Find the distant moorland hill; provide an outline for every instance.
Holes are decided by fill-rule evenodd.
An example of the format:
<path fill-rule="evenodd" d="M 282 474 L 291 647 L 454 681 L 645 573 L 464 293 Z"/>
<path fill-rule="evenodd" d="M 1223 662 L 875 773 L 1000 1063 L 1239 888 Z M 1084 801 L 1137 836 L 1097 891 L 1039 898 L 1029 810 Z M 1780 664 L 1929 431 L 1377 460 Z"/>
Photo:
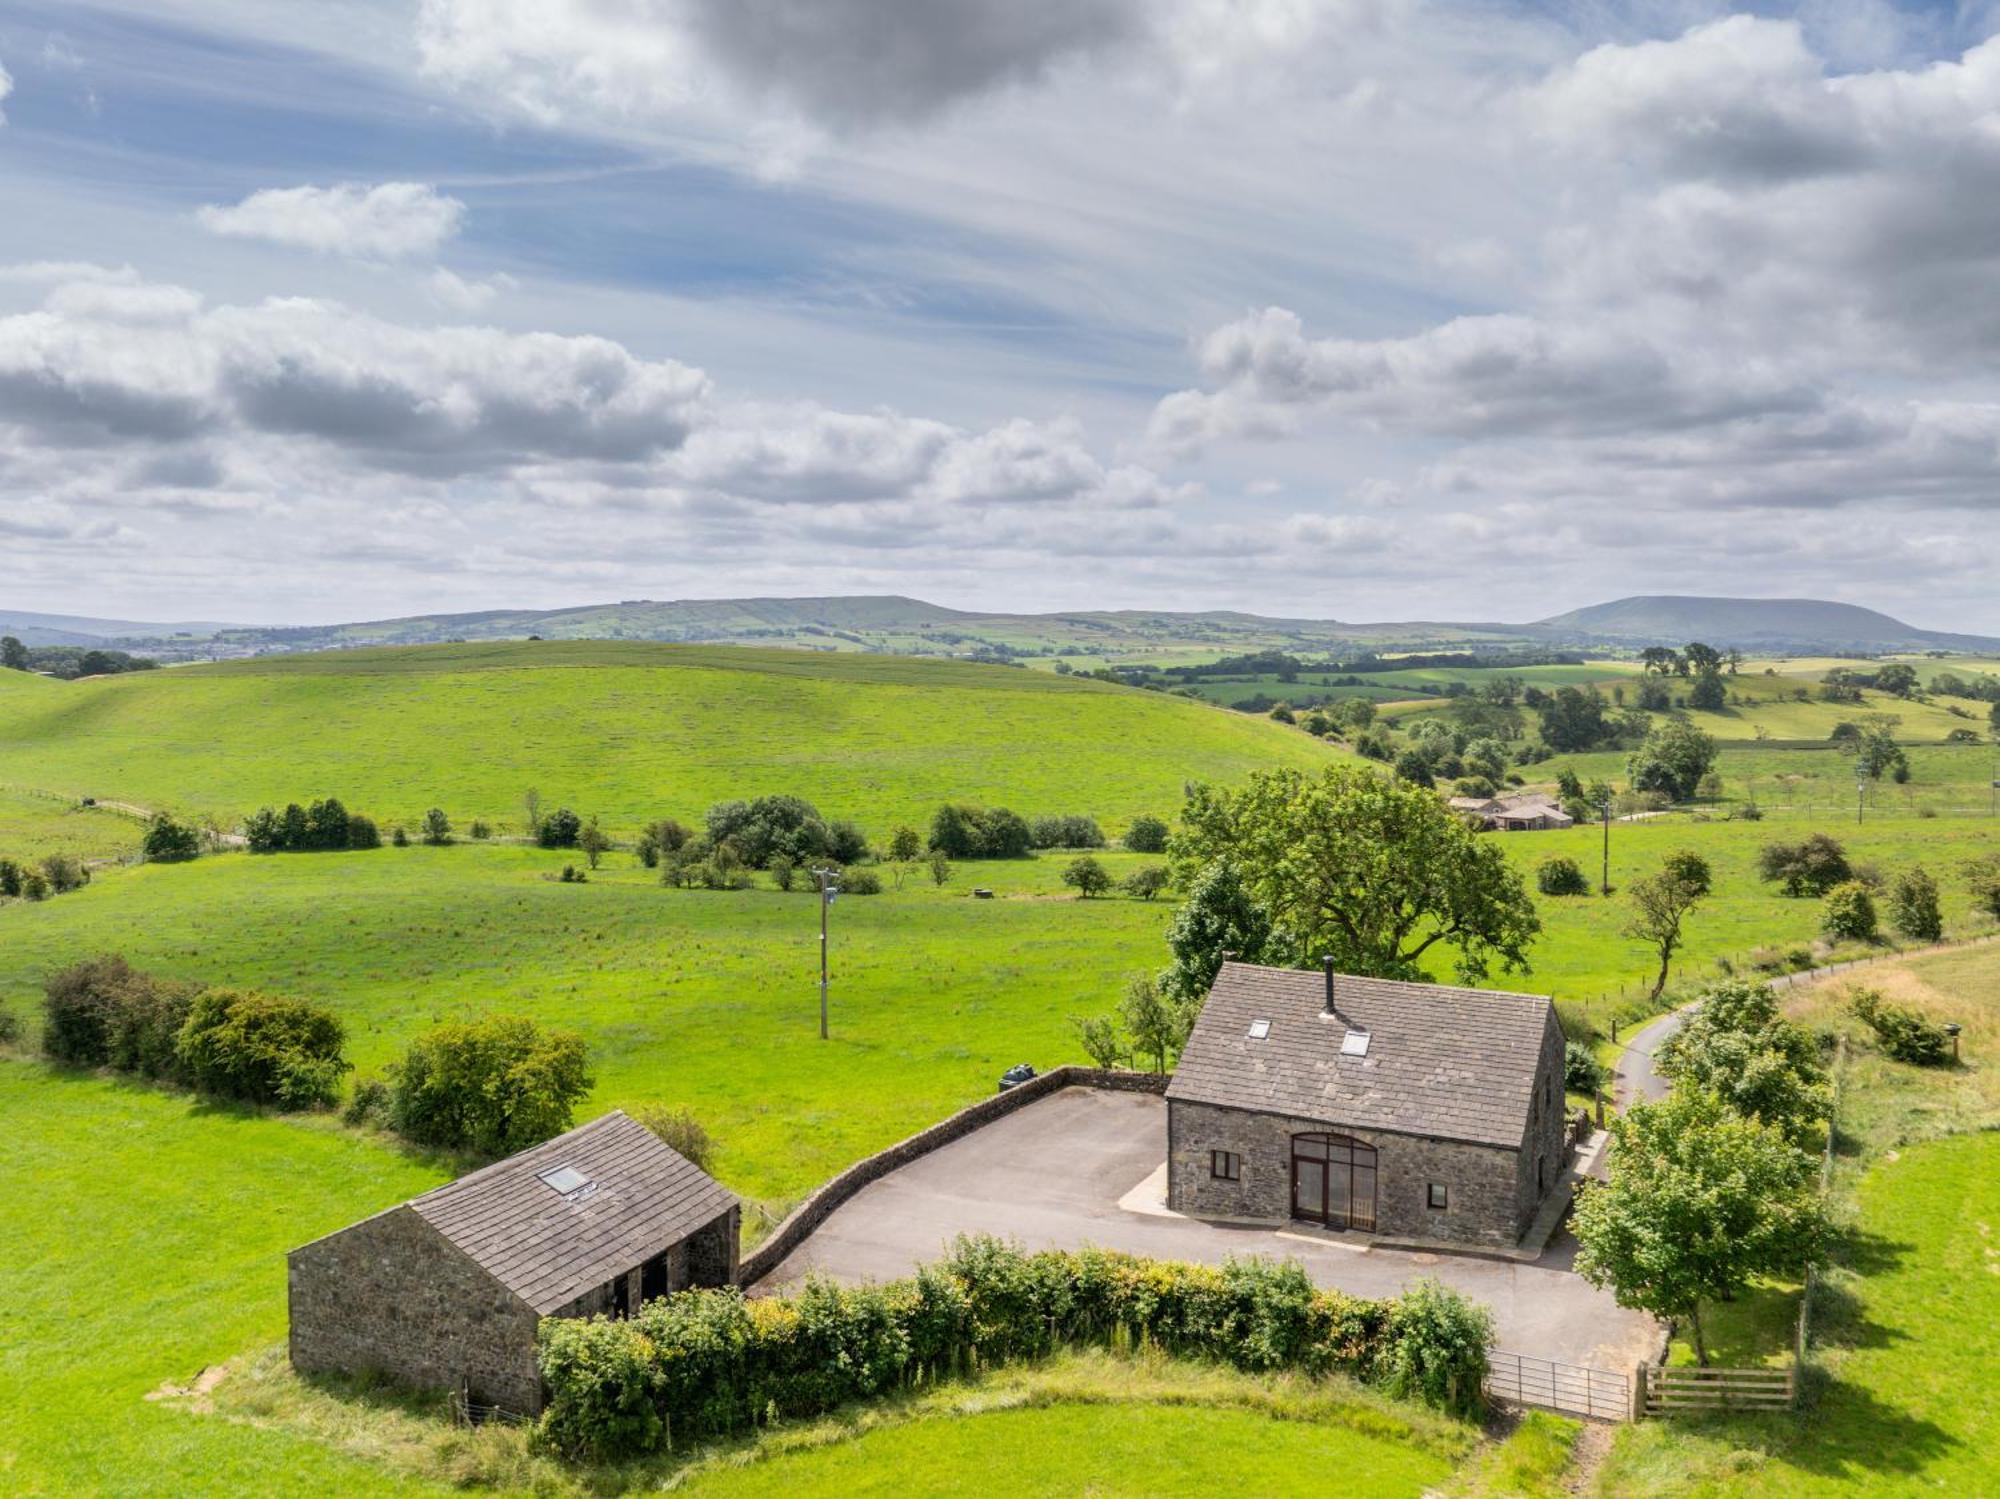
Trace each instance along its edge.
<path fill-rule="evenodd" d="M 556 609 L 441 613 L 324 626 L 252 627 L 188 623 L 165 625 L 0 611 L 0 629 L 34 645 L 118 644 L 169 660 L 234 658 L 271 653 L 487 640 L 588 639 L 791 646 L 805 649 L 992 659 L 1047 657 L 1125 661 L 1277 650 L 1303 655 L 1349 655 L 1370 651 L 1490 650 L 1524 646 L 1619 650 L 1697 640 L 1756 653 L 1850 654 L 1932 650 L 1987 652 L 2000 651 L 2000 639 L 1922 629 L 1860 606 L 1825 601 L 1645 596 L 1616 600 L 1529 623 L 1417 621 L 1358 622 L 1213 611 L 1122 610 L 1022 613 L 959 610 L 897 595 L 661 601 L 639 600 Z"/>
<path fill-rule="evenodd" d="M 385 821 L 413 824 L 434 804 L 462 825 L 475 815 L 520 830 L 523 793 L 536 788 L 546 808 L 567 805 L 623 835 L 662 815 L 694 821 L 716 800 L 797 793 L 881 838 L 902 822 L 922 827 L 945 799 L 1009 806 L 1026 815 L 1073 812 L 1097 816 L 1114 835 L 1136 814 L 1172 815 L 1188 779 L 1234 780 L 1268 764 L 1319 765 L 1338 751 L 1298 730 L 1173 696 L 1012 667 L 889 656 L 596 641 L 549 641 L 373 649 L 260 658 L 59 684 L 13 672 L 18 689 L 0 694 L 0 779 L 44 792 L 171 809 L 232 824 L 258 806 L 332 795 Z"/>

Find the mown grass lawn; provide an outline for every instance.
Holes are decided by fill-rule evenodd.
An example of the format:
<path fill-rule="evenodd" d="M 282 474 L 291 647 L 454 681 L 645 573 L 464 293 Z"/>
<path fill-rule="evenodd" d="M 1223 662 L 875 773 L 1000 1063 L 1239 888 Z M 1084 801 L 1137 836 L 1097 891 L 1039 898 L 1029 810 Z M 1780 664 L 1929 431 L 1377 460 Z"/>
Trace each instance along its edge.
<path fill-rule="evenodd" d="M 0 1224 L 0 1492 L 22 1496 L 312 1494 L 434 1492 L 375 1472 L 302 1439 L 193 1416 L 144 1398 L 149 1391 L 284 1336 L 285 1249 L 437 1183 L 441 1173 L 333 1129 L 212 1109 L 182 1096 L 0 1060 L 0 1136 L 7 1144 Z"/>
<path fill-rule="evenodd" d="M 1452 1471 L 1449 1461 L 1405 1444 L 1314 1423 L 1283 1421 L 1253 1412 L 1156 1406 L 1053 1406 L 922 1421 L 870 1433 L 848 1442 L 695 1479 L 684 1492 L 716 1499 L 783 1493 L 798 1499 L 839 1496 L 989 1496 L 1157 1495 L 1197 1499 L 1223 1492 L 1243 1498 L 1321 1495 L 1352 1499 L 1416 1499 Z"/>

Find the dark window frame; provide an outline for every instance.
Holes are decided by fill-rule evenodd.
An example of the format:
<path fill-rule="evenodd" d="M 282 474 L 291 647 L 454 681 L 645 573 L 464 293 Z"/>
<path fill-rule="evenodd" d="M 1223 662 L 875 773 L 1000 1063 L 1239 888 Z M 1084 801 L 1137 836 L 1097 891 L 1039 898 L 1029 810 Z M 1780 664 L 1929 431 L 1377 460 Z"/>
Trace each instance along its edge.
<path fill-rule="evenodd" d="M 1232 1182 L 1241 1182 L 1241 1155 L 1237 1152 L 1219 1149 L 1211 1149 L 1211 1179 Z"/>
<path fill-rule="evenodd" d="M 1449 1201 L 1448 1184 L 1434 1181 L 1427 1184 L 1427 1204 L 1431 1210 L 1449 1210 Z"/>

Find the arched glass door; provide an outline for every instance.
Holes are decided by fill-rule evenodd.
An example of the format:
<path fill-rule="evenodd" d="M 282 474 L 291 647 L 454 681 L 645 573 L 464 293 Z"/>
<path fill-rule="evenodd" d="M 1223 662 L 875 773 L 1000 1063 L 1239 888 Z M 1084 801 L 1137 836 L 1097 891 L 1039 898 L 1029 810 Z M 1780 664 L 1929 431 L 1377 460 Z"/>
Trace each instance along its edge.
<path fill-rule="evenodd" d="M 1292 1136 L 1292 1216 L 1334 1228 L 1374 1231 L 1376 1224 L 1377 1153 L 1373 1147 L 1341 1134 L 1309 1133 Z"/>

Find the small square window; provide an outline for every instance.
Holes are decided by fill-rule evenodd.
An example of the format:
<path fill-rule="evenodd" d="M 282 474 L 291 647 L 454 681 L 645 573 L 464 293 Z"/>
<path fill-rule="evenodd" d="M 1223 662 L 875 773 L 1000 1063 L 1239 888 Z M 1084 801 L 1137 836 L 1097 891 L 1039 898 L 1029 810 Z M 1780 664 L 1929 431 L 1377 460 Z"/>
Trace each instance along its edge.
<path fill-rule="evenodd" d="M 1265 1018 L 1252 1019 L 1247 1034 L 1249 1039 L 1265 1039 L 1270 1035 L 1271 1022 Z"/>
<path fill-rule="evenodd" d="M 1428 1183 L 1428 1204 L 1431 1209 L 1438 1210 L 1444 1210 L 1448 1208 L 1448 1191 L 1447 1184 L 1438 1182 Z"/>
<path fill-rule="evenodd" d="M 1240 1180 L 1240 1155 L 1234 1152 L 1219 1150 L 1211 1150 L 1211 1176 L 1215 1179 L 1234 1182 Z"/>

